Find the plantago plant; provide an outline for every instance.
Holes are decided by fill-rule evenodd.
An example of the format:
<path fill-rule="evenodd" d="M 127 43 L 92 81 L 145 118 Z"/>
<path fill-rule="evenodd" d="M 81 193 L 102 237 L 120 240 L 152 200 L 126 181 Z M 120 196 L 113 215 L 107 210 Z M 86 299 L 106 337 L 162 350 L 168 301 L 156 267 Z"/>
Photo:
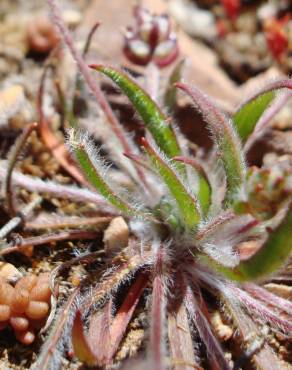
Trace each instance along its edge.
<path fill-rule="evenodd" d="M 55 2 L 50 0 L 54 20 L 71 51 L 86 81 L 103 109 L 105 124 L 110 123 L 112 137 L 118 144 L 112 160 L 101 156 L 100 149 L 89 135 L 75 125 L 69 130 L 67 142 L 73 156 L 93 194 L 108 207 L 109 214 L 117 216 L 121 226 L 121 215 L 129 229 L 129 237 L 118 239 L 114 248 L 107 247 L 107 266 L 101 280 L 83 295 L 79 293 L 78 309 L 73 310 L 72 339 L 75 356 L 88 365 L 104 367 L 115 364 L 115 356 L 139 307 L 149 311 L 149 329 L 146 355 L 139 359 L 138 368 L 161 370 L 166 368 L 183 369 L 198 369 L 204 367 L 215 369 L 239 369 L 251 360 L 256 369 L 285 369 L 269 343 L 268 332 L 289 335 L 292 329 L 292 303 L 263 289 L 259 284 L 284 266 L 292 250 L 292 212 L 291 163 L 261 169 L 249 167 L 244 153 L 247 143 L 251 144 L 258 134 L 258 127 L 266 110 L 275 101 L 278 89 L 292 89 L 291 80 L 274 81 L 243 103 L 232 116 L 224 114 L 209 97 L 194 86 L 178 81 L 175 87 L 189 96 L 195 107 L 202 115 L 214 143 L 213 149 L 204 157 L 194 155 L 173 121 L 135 80 L 122 70 L 103 64 L 90 65 L 91 71 L 111 80 L 131 102 L 144 125 L 145 134 L 137 146 L 115 117 L 100 88 L 96 86 L 88 67 L 73 46 L 72 41 L 60 18 Z M 233 358 L 227 358 L 220 344 L 222 338 L 210 311 L 215 305 L 221 312 L 223 318 L 229 322 L 235 340 L 238 336 L 242 345 L 241 354 Z M 111 176 L 110 166 L 116 163 L 128 179 L 127 189 Z M 35 368 L 47 368 L 47 354 L 53 348 L 46 346 Z M 206 349 L 206 356 L 202 355 L 202 348 Z M 63 312 L 69 312 L 66 305 Z M 105 147 L 111 147 L 107 141 Z"/>
<path fill-rule="evenodd" d="M 214 140 L 214 150 L 207 162 L 192 156 L 187 148 L 182 146 L 180 135 L 169 119 L 141 87 L 125 73 L 109 66 L 93 65 L 93 69 L 107 76 L 127 95 L 144 122 L 147 139 L 143 138 L 135 156 L 127 155 L 144 168 L 147 183 L 137 182 L 136 194 L 123 194 L 106 174 L 106 168 L 88 135 L 75 129 L 71 130 L 68 142 L 77 161 L 87 179 L 105 199 L 128 221 L 132 235 L 131 252 L 128 246 L 120 252 L 124 259 L 119 272 L 113 272 L 106 285 L 108 297 L 130 277 L 133 282 L 132 288 L 138 299 L 146 285 L 140 282 L 138 293 L 136 286 L 143 276 L 153 288 L 150 299 L 150 341 L 149 360 L 152 368 L 161 369 L 170 365 L 166 360 L 167 353 L 165 347 L 166 334 L 164 329 L 168 325 L 168 338 L 170 358 L 180 351 L 181 361 L 194 363 L 195 356 L 183 352 L 184 341 L 191 336 L 190 322 L 194 325 L 206 347 L 210 361 L 222 370 L 230 367 L 211 328 L 202 290 L 207 288 L 215 298 L 223 301 L 225 314 L 229 314 L 245 340 L 247 333 L 245 326 L 254 326 L 246 314 L 255 314 L 262 326 L 270 324 L 270 329 L 287 333 L 291 330 L 291 316 L 281 315 L 281 311 L 291 314 L 291 304 L 285 301 L 283 306 L 279 304 L 278 298 L 266 292 L 252 281 L 265 278 L 283 265 L 291 252 L 292 242 L 291 167 L 273 177 L 273 170 L 259 171 L 248 170 L 243 149 L 244 143 L 252 133 L 259 117 L 277 86 L 292 87 L 290 80 L 275 83 L 240 107 L 233 117 L 228 117 L 219 110 L 208 97 L 196 88 L 180 82 L 176 87 L 188 94 L 203 115 Z M 115 318 L 109 318 L 109 336 L 112 349 L 95 349 L 94 343 L 86 339 L 86 334 L 80 335 L 79 328 L 81 317 L 78 313 L 73 328 L 73 343 L 80 358 L 91 364 L 106 364 L 112 360 L 115 337 Z M 269 197 L 275 196 L 278 202 L 282 201 L 276 212 L 263 216 L 256 199 L 257 186 L 264 186 L 260 193 L 267 192 L 264 207 L 273 202 Z M 243 260 L 242 242 L 259 239 L 258 248 Z M 186 333 L 179 335 L 178 321 L 187 313 Z M 259 367 L 268 368 L 264 357 L 255 357 Z M 277 362 L 267 344 L 263 349 Z M 278 183 L 285 192 L 285 199 L 280 193 Z M 267 293 L 271 299 L 268 306 L 265 300 Z M 100 291 L 94 300 L 99 300 Z M 180 301 L 175 309 L 175 300 Z"/>

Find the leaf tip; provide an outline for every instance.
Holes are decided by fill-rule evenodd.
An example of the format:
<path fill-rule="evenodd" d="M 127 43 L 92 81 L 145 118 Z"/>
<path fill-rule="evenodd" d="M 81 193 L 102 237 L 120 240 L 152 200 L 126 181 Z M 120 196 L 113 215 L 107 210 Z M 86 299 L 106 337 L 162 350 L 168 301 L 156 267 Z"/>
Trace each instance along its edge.
<path fill-rule="evenodd" d="M 103 66 L 104 65 L 100 64 L 92 63 L 93 64 L 89 64 L 88 66 L 91 70 L 92 69 L 99 71 L 102 70 Z"/>

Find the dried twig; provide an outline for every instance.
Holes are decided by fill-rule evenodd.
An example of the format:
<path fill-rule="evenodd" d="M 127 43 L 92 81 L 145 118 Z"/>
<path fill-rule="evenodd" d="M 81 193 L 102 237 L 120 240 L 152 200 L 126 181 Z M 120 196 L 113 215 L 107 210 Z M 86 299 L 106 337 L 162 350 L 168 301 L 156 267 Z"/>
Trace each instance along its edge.
<path fill-rule="evenodd" d="M 99 230 L 107 226 L 113 217 L 110 216 L 106 217 L 97 216 L 87 217 L 86 216 L 80 217 L 75 217 L 63 216 L 55 214 L 51 215 L 47 213 L 43 213 L 33 220 L 25 223 L 25 230 L 43 230 L 54 229 L 77 228 L 86 228 L 86 229 L 94 227 L 94 228 Z"/>
<path fill-rule="evenodd" d="M 71 230 L 58 233 L 51 233 L 34 237 L 26 238 L 15 242 L 11 242 L 0 250 L 0 255 L 5 255 L 10 253 L 15 252 L 21 251 L 29 246 L 36 246 L 54 242 L 66 240 L 85 240 L 96 239 L 99 234 L 98 232 L 87 231 L 77 230 Z"/>
<path fill-rule="evenodd" d="M 8 157 L 7 174 L 2 186 L 2 191 L 4 196 L 6 207 L 8 211 L 11 216 L 15 216 L 17 212 L 15 208 L 13 197 L 12 182 L 11 184 L 12 175 L 15 165 L 27 141 L 32 133 L 37 127 L 37 123 L 31 123 L 25 127 L 22 133 L 12 148 L 10 152 Z"/>
<path fill-rule="evenodd" d="M 25 218 L 27 218 L 34 209 L 41 203 L 42 199 L 42 198 L 38 196 L 21 210 L 18 215 L 13 218 L 6 224 L 0 229 L 0 239 L 2 239 L 6 237 L 11 231 L 21 224 Z"/>

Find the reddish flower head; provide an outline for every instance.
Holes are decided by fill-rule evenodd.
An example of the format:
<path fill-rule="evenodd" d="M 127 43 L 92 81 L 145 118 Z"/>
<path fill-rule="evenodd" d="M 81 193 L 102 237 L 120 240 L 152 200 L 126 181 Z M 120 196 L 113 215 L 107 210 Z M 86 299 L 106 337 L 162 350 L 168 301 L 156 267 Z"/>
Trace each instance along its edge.
<path fill-rule="evenodd" d="M 161 68 L 170 64 L 175 60 L 178 55 L 178 49 L 176 35 L 171 30 L 171 26 L 169 18 L 167 15 L 153 15 L 145 9 L 138 6 L 134 10 L 134 16 L 136 20 L 136 25 L 134 28 L 130 27 L 127 30 L 125 37 L 125 43 L 124 52 L 127 58 L 133 63 L 140 65 L 146 65 L 151 61 Z"/>

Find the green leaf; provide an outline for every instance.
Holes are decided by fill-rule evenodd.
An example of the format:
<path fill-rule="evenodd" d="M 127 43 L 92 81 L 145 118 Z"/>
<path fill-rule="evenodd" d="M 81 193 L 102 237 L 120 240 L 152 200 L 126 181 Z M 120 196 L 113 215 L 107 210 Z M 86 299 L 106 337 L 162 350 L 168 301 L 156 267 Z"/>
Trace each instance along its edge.
<path fill-rule="evenodd" d="M 201 207 L 204 215 L 207 215 L 210 206 L 211 200 L 211 195 L 212 191 L 210 181 L 209 183 L 208 177 L 204 169 L 196 159 L 180 156 L 172 158 L 174 159 L 174 160 L 183 162 L 183 163 L 191 165 L 194 169 L 198 177 L 199 183 L 199 189 L 197 195 Z"/>
<path fill-rule="evenodd" d="M 243 142 L 245 142 L 253 131 L 256 125 L 263 113 L 274 99 L 275 97 L 275 93 L 276 92 L 272 91 L 259 96 L 255 99 L 250 101 L 244 105 L 237 111 L 233 117 L 233 121 L 240 137 Z"/>
<path fill-rule="evenodd" d="M 182 219 L 185 225 L 188 229 L 192 229 L 196 227 L 200 220 L 200 214 L 196 200 L 188 191 L 177 173 L 169 165 L 166 160 L 162 158 L 146 139 L 142 138 L 142 144 L 151 161 L 154 168 L 159 174 L 167 186 L 171 194 L 175 200 L 177 204 Z"/>
<path fill-rule="evenodd" d="M 227 185 L 225 200 L 225 204 L 228 205 L 232 204 L 239 192 L 245 185 L 246 173 L 245 163 L 241 144 L 236 132 L 233 127 L 231 122 L 225 116 L 212 102 L 209 98 L 198 89 L 183 83 L 179 83 L 175 85 L 190 96 L 208 124 L 209 128 L 212 133 L 212 137 L 217 147 L 217 151 L 223 162 L 226 175 Z"/>
<path fill-rule="evenodd" d="M 180 150 L 174 131 L 167 121 L 166 117 L 156 104 L 144 90 L 126 74 L 111 67 L 106 67 L 102 65 L 92 65 L 91 68 L 101 72 L 110 78 L 122 91 L 130 100 L 140 115 L 147 128 L 150 132 L 159 148 L 170 158 L 180 154 Z"/>
<path fill-rule="evenodd" d="M 252 256 L 248 259 L 243 261 L 233 269 L 231 269 L 213 264 L 214 267 L 229 278 L 240 282 L 249 281 L 261 278 L 273 273 L 278 269 L 282 267 L 290 255 L 292 250 L 292 202 L 290 202 L 290 206 L 286 216 L 277 228 L 273 231 L 271 233 L 268 239 L 260 249 Z"/>
<path fill-rule="evenodd" d="M 108 170 L 104 166 L 101 159 L 99 159 L 98 154 L 93 144 L 87 135 L 83 135 L 78 133 L 72 128 L 70 132 L 69 142 L 72 149 L 77 160 L 87 179 L 92 186 L 109 202 L 115 207 L 119 210 L 128 215 L 137 216 L 137 211 L 130 205 L 123 200 L 117 195 L 115 193 L 107 183 L 104 175 L 100 174 Z"/>
<path fill-rule="evenodd" d="M 272 82 L 268 84 L 262 89 L 248 99 L 243 103 L 239 107 L 233 117 L 234 124 L 240 137 L 243 142 L 245 142 L 254 130 L 259 120 L 264 112 L 269 106 L 272 102 L 276 96 L 277 90 L 285 88 L 292 89 L 292 81 L 287 79 L 283 80 L 277 80 Z"/>
<path fill-rule="evenodd" d="M 240 263 L 235 272 L 239 277 L 239 281 L 246 280 L 253 280 L 271 274 L 283 265 L 289 256 L 292 250 L 292 205 L 290 204 L 289 210 L 286 216 L 276 230 L 272 231 L 267 241 L 254 256 L 253 256 L 247 260 Z"/>

